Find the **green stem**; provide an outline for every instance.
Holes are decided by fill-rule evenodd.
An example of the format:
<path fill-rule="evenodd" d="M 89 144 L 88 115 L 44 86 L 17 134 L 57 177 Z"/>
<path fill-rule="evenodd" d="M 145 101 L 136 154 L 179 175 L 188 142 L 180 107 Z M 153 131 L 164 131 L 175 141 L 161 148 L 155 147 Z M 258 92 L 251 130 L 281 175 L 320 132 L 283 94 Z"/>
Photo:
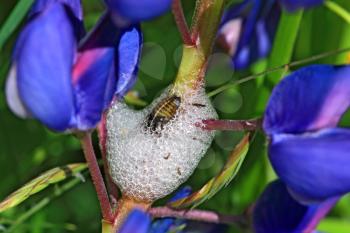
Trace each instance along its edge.
<path fill-rule="evenodd" d="M 190 86 L 193 90 L 200 83 L 203 78 L 205 67 L 205 62 L 206 64 L 205 58 L 203 53 L 195 47 L 189 46 L 184 45 L 183 49 L 183 53 L 181 62 L 175 82 L 174 86 L 174 90 L 178 95 L 182 93 Z"/>
<path fill-rule="evenodd" d="M 102 220 L 102 233 L 111 233 L 113 229 L 113 223 L 107 222 L 109 221 Z"/>
<path fill-rule="evenodd" d="M 280 66 L 284 64 L 288 64 L 291 60 L 298 33 L 301 21 L 303 15 L 303 11 L 299 11 L 294 13 L 290 13 L 286 11 L 283 11 L 279 24 L 277 32 L 274 41 L 272 50 L 269 59 L 268 68 L 276 67 Z M 286 71 L 280 70 L 282 71 L 275 72 L 267 76 L 268 81 L 274 84 L 278 82 L 285 72 Z"/>
<path fill-rule="evenodd" d="M 104 181 L 98 164 L 92 143 L 91 133 L 85 132 L 81 134 L 83 135 L 79 135 L 81 143 L 81 146 L 83 150 L 85 158 L 87 162 L 92 180 L 94 185 L 97 196 L 100 204 L 102 216 L 106 221 L 113 222 L 113 213 L 112 209 Z"/>
<path fill-rule="evenodd" d="M 10 15 L 2 26 L 0 30 L 0 50 L 2 49 L 7 40 L 12 34 L 19 25 L 27 13 L 31 6 L 34 1 L 35 0 L 23 0 L 19 1 Z"/>
<path fill-rule="evenodd" d="M 191 29 L 192 33 L 192 37 L 196 44 L 198 49 L 203 53 L 206 60 L 207 60 L 212 50 L 216 37 L 219 24 L 220 24 L 226 0 L 197 0 L 196 10 L 194 16 Z"/>
<path fill-rule="evenodd" d="M 201 85 L 206 71 L 208 59 L 211 53 L 216 36 L 217 31 L 222 15 L 223 9 L 225 4 L 225 0 L 198 0 L 197 3 L 191 30 L 192 32 L 192 39 L 196 44 L 191 46 L 187 45 L 184 45 L 182 59 L 175 82 L 174 92 L 181 94 L 189 87 L 196 89 Z"/>
<path fill-rule="evenodd" d="M 172 6 L 172 11 L 181 36 L 184 44 L 190 45 L 194 44 L 193 43 L 191 36 L 184 14 L 182 5 L 181 0 L 174 0 Z"/>

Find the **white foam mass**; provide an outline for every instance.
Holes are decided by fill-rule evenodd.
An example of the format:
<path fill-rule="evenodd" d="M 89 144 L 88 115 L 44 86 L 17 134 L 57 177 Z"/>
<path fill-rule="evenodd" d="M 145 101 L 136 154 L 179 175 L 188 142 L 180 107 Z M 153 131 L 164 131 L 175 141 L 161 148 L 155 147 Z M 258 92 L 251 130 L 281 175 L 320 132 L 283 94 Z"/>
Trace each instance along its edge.
<path fill-rule="evenodd" d="M 158 104 L 170 95 L 171 88 L 167 88 L 151 105 L 140 111 L 130 109 L 124 102 L 115 102 L 108 112 L 107 119 L 107 156 L 111 175 L 114 181 L 122 191 L 123 195 L 142 201 L 153 201 L 161 198 L 169 194 L 178 188 L 182 183 L 186 181 L 196 168 L 200 160 L 209 148 L 214 136 L 214 132 L 204 130 L 194 124 L 199 123 L 204 119 L 216 119 L 217 115 L 203 89 L 195 92 L 188 92 L 181 97 L 181 102 L 174 118 L 164 125 L 160 133 L 151 133 L 151 130 L 146 128 L 146 122 L 149 115 Z"/>

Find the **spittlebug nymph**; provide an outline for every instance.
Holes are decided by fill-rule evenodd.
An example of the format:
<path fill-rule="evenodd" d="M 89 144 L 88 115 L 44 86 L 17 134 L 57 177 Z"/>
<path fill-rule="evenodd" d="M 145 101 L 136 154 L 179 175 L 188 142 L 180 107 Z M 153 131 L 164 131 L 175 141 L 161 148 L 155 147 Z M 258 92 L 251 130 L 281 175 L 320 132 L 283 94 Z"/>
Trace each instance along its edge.
<path fill-rule="evenodd" d="M 153 133 L 160 133 L 159 131 L 163 129 L 164 125 L 166 124 L 174 118 L 178 110 L 181 103 L 181 98 L 175 95 L 173 95 L 169 97 L 160 102 L 147 117 L 145 123 L 145 129 Z"/>
<path fill-rule="evenodd" d="M 133 199 L 149 203 L 164 197 L 175 190 L 189 178 L 210 146 L 215 134 L 213 130 L 204 130 L 196 125 L 204 119 L 217 119 L 217 115 L 204 89 L 198 90 L 181 90 L 183 93 L 171 86 L 164 91 L 155 101 L 141 111 L 130 109 L 123 101 L 115 101 L 107 113 L 107 147 L 107 157 L 112 179 L 120 188 L 123 195 Z"/>

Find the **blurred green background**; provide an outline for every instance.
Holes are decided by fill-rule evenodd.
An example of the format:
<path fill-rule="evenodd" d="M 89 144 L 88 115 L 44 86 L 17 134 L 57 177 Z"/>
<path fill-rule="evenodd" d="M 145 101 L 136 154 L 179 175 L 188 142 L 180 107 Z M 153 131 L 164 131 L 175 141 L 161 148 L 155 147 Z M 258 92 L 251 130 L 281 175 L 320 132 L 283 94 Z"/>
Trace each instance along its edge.
<path fill-rule="evenodd" d="M 17 28 L 0 52 L 0 82 L 1 86 L 0 101 L 0 199 L 4 199 L 9 194 L 42 172 L 51 168 L 71 163 L 84 161 L 78 142 L 73 136 L 54 134 L 35 121 L 18 119 L 11 113 L 6 105 L 4 90 L 5 82 L 10 63 L 11 52 L 20 28 Z M 53 232 L 100 232 L 100 218 L 98 202 L 88 174 L 84 173 L 87 182 L 80 182 L 68 191 L 62 192 L 61 186 L 67 181 L 59 183 L 32 197 L 17 207 L 0 215 L 0 232 L 30 232 L 34 233 Z M 142 99 L 149 102 L 164 88 L 172 82 L 181 58 L 181 41 L 171 13 L 153 21 L 142 24 L 145 40 L 139 78 L 135 88 Z M 258 132 L 241 171 L 234 181 L 225 189 L 200 207 L 225 213 L 239 214 L 246 210 L 255 200 L 268 182 L 275 178 L 266 157 L 266 142 L 263 134 Z M 324 52 L 350 47 L 350 25 L 337 15 L 325 7 L 321 6 L 304 12 L 292 56 L 287 62 L 308 58 Z M 273 84 L 270 80 L 262 75 L 254 79 L 229 89 L 213 97 L 212 101 L 221 118 L 238 119 L 246 119 L 261 116 Z M 195 189 L 199 188 L 208 180 L 220 171 L 229 153 L 242 136 L 242 133 L 218 132 L 212 146 L 194 174 L 187 183 Z M 249 69 L 242 72 L 234 72 L 229 65 L 229 57 L 219 50 L 215 49 L 211 61 L 207 77 L 207 87 L 209 92 L 230 81 L 239 80 L 240 78 L 272 68 L 269 58 L 254 65 Z M 350 233 L 350 198 L 345 196 L 320 226 L 321 231 L 333 233 Z M 104 10 L 103 4 L 97 0 L 83 0 L 86 27 L 91 28 Z M 18 1 L 4 0 L 0 3 L 0 26 L 4 23 Z M 319 60 L 313 63 L 343 64 L 347 62 L 346 52 Z M 183 1 L 187 18 L 190 20 L 195 0 Z M 350 0 L 336 0 L 338 4 L 350 11 Z M 250 232 L 250 229 L 232 228 L 228 232 Z M 346 127 L 350 114 L 346 115 L 343 122 Z M 95 137 L 96 150 L 98 145 Z M 43 206 L 36 205 L 43 202 Z"/>

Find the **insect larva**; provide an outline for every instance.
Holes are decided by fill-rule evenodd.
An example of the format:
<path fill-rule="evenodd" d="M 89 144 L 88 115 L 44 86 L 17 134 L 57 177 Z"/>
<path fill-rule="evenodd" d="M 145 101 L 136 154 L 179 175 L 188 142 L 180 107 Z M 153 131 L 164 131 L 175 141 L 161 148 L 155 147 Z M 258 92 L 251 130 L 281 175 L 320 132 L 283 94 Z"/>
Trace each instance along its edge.
<path fill-rule="evenodd" d="M 159 103 L 149 115 L 147 118 L 146 123 L 146 129 L 150 130 L 151 132 L 155 132 L 159 130 L 163 129 L 164 125 L 174 118 L 176 114 L 181 103 L 181 98 L 177 96 L 173 95 L 165 99 Z"/>

